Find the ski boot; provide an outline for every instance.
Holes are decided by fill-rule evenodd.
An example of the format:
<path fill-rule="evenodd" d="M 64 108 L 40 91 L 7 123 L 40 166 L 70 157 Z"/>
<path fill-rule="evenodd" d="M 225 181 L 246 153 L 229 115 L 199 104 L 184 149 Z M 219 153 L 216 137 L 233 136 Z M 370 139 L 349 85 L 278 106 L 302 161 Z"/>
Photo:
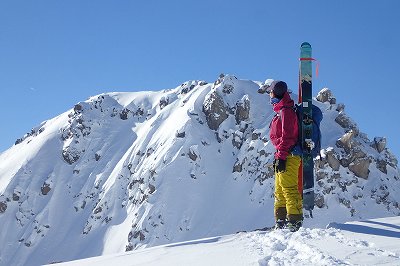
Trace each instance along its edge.
<path fill-rule="evenodd" d="M 288 221 L 286 225 L 286 229 L 288 229 L 292 232 L 295 232 L 299 230 L 302 225 L 302 221 L 300 220 L 296 221 Z"/>
<path fill-rule="evenodd" d="M 284 220 L 278 219 L 275 224 L 275 225 L 274 229 L 277 230 L 286 228 L 286 224 L 287 224 L 286 220 Z"/>

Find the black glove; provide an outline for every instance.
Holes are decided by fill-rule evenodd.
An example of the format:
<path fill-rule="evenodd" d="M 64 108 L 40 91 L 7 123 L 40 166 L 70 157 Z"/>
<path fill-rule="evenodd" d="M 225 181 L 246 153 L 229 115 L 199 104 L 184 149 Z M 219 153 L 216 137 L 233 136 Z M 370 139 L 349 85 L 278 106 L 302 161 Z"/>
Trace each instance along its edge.
<path fill-rule="evenodd" d="M 286 160 L 280 159 L 275 159 L 274 162 L 274 166 L 275 172 L 279 173 L 281 172 L 285 172 L 286 170 Z"/>

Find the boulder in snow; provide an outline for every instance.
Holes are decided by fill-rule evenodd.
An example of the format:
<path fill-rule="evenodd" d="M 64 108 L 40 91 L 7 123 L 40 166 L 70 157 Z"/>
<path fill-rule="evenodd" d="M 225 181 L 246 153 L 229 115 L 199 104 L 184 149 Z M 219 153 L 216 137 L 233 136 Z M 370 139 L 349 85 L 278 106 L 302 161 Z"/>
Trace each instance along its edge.
<path fill-rule="evenodd" d="M 240 101 L 236 103 L 236 112 L 235 114 L 236 124 L 240 124 L 240 122 L 249 119 L 250 107 L 250 101 L 248 95 L 245 95 Z"/>
<path fill-rule="evenodd" d="M 342 128 L 352 130 L 358 135 L 359 130 L 358 130 L 357 126 L 347 115 L 342 112 L 336 117 L 335 121 L 342 127 Z"/>
<path fill-rule="evenodd" d="M 42 195 L 47 195 L 50 191 L 51 189 L 50 184 L 47 184 L 46 182 L 42 185 L 41 190 Z"/>
<path fill-rule="evenodd" d="M 338 171 L 340 166 L 340 162 L 337 158 L 335 153 L 333 149 L 331 149 L 326 152 L 326 160 L 331 168 L 335 171 Z"/>
<path fill-rule="evenodd" d="M 362 150 L 360 146 L 357 146 L 352 148 L 349 154 L 350 156 L 349 155 L 350 162 L 352 162 L 358 159 L 362 159 L 367 157 L 367 154 Z"/>
<path fill-rule="evenodd" d="M 187 132 L 183 131 L 178 130 L 178 132 L 177 130 L 175 136 L 178 138 L 185 138 L 186 134 L 186 133 Z"/>
<path fill-rule="evenodd" d="M 239 161 L 241 160 L 237 159 L 233 167 L 233 171 L 232 171 L 233 173 L 237 172 L 241 173 L 239 172 L 242 172 L 243 168 L 243 163 L 245 162 L 241 162 Z"/>
<path fill-rule="evenodd" d="M 354 138 L 356 134 L 356 132 L 352 130 L 350 130 L 350 131 L 343 135 L 336 143 L 337 146 L 344 149 L 347 152 L 345 153 L 350 153 L 351 149 L 355 146 L 355 143 Z"/>
<path fill-rule="evenodd" d="M 216 91 L 215 91 L 207 95 L 205 100 L 203 104 L 203 111 L 206 116 L 207 125 L 208 125 L 210 129 L 215 130 L 219 128 L 220 124 L 228 118 L 229 109 L 225 104 L 223 100 Z"/>
<path fill-rule="evenodd" d="M 377 169 L 381 171 L 382 173 L 387 174 L 387 162 L 385 160 L 379 159 L 376 161 L 376 165 Z"/>
<path fill-rule="evenodd" d="M 221 73 L 218 78 L 214 83 L 214 86 L 216 86 L 220 84 L 224 80 L 225 74 Z"/>
<path fill-rule="evenodd" d="M 321 208 L 325 206 L 325 200 L 323 194 L 317 193 L 315 196 L 315 205 L 319 208 Z"/>
<path fill-rule="evenodd" d="M 162 109 L 168 105 L 169 103 L 169 98 L 167 97 L 162 97 L 159 102 L 160 109 Z"/>
<path fill-rule="evenodd" d="M 0 202 L 0 213 L 4 213 L 6 211 L 7 207 L 7 203 L 4 201 L 2 202 Z"/>
<path fill-rule="evenodd" d="M 189 158 L 193 161 L 196 161 L 199 156 L 198 145 L 193 145 L 189 148 L 189 152 L 188 154 Z"/>
<path fill-rule="evenodd" d="M 80 113 L 83 109 L 82 105 L 80 104 L 76 104 L 74 107 L 74 112 L 76 113 Z"/>
<path fill-rule="evenodd" d="M 127 120 L 128 119 L 128 115 L 131 111 L 129 109 L 125 108 L 119 113 L 121 114 L 119 114 L 121 119 L 123 120 Z"/>
<path fill-rule="evenodd" d="M 372 146 L 374 148 L 380 153 L 386 148 L 386 138 L 382 137 L 375 137 Z"/>
<path fill-rule="evenodd" d="M 369 158 L 363 158 L 361 159 L 357 159 L 349 165 L 349 170 L 353 172 L 356 176 L 364 179 L 368 179 L 369 173 L 370 172 L 369 168 L 370 162 Z"/>
<path fill-rule="evenodd" d="M 267 79 L 260 87 L 258 90 L 258 93 L 262 94 L 266 93 L 267 89 L 269 88 L 271 84 L 274 80 L 272 79 Z"/>
<path fill-rule="evenodd" d="M 338 103 L 340 104 L 337 104 L 336 109 L 336 111 L 340 113 L 344 111 L 345 107 L 346 106 L 342 103 Z"/>
<path fill-rule="evenodd" d="M 240 149 L 243 143 L 243 133 L 239 130 L 238 130 L 234 132 L 233 135 L 232 141 L 232 145 L 238 149 Z"/>
<path fill-rule="evenodd" d="M 71 165 L 79 160 L 80 156 L 81 156 L 81 152 L 77 149 L 73 147 L 69 146 L 62 151 L 62 155 L 64 159 L 64 161 Z"/>
<path fill-rule="evenodd" d="M 336 104 L 336 99 L 333 95 L 332 91 L 327 88 L 323 88 L 318 94 L 316 98 L 319 101 L 325 103 L 323 102 L 328 102 L 332 104 Z"/>

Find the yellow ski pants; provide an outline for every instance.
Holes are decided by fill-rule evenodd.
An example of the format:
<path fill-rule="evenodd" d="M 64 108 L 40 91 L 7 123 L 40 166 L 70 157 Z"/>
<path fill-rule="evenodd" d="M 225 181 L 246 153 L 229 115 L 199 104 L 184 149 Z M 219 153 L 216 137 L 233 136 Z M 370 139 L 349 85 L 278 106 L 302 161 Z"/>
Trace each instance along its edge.
<path fill-rule="evenodd" d="M 300 156 L 292 155 L 288 155 L 286 162 L 286 171 L 279 173 L 275 172 L 275 200 L 274 205 L 275 213 L 275 217 L 281 219 L 286 219 L 286 214 L 289 221 L 293 216 L 297 221 L 298 217 L 302 217 L 302 197 L 298 189 L 298 173 L 301 160 Z M 284 216 L 282 217 L 276 217 L 278 216 Z"/>

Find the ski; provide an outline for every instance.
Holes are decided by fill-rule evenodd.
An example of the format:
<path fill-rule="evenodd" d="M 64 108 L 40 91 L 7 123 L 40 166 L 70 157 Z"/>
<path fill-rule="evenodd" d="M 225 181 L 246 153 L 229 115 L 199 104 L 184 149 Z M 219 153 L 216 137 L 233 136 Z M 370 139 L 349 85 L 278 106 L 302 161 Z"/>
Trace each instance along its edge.
<path fill-rule="evenodd" d="M 303 208 L 309 212 L 311 218 L 314 207 L 314 166 L 313 157 L 311 151 L 313 147 L 312 136 L 312 130 L 313 126 L 312 119 L 312 61 L 314 60 L 312 57 L 312 50 L 311 45 L 307 42 L 301 43 L 299 78 L 299 102 L 302 106 L 301 131 L 299 133 L 301 137 L 301 141 L 303 148 L 301 169 L 299 171 L 299 175 L 300 187 L 302 183 L 303 203 Z M 300 181 L 302 177 L 302 182 Z"/>
<path fill-rule="evenodd" d="M 272 227 L 268 227 L 260 228 L 248 231 L 244 230 L 236 232 L 236 234 L 239 233 L 256 232 L 266 232 L 273 231 L 275 228 L 275 226 L 270 226 Z"/>

